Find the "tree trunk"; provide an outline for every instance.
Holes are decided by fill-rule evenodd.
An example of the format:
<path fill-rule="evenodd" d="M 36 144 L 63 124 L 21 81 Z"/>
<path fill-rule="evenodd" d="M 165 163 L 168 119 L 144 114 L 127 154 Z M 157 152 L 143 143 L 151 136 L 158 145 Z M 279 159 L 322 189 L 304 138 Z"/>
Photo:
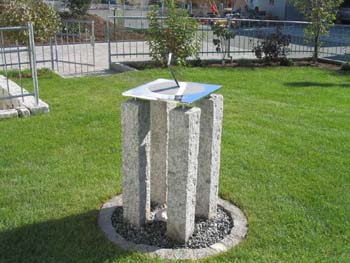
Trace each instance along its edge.
<path fill-rule="evenodd" d="M 320 34 L 318 31 L 315 36 L 314 43 L 314 50 L 313 59 L 314 63 L 316 63 L 318 59 L 319 55 L 320 39 Z"/>

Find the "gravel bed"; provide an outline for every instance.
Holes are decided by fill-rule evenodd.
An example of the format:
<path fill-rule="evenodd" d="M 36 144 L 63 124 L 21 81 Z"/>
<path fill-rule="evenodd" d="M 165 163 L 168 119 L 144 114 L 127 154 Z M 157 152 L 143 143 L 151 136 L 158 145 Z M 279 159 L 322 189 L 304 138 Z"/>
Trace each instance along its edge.
<path fill-rule="evenodd" d="M 216 217 L 210 220 L 206 220 L 202 218 L 195 218 L 195 229 L 193 234 L 185 244 L 178 243 L 167 239 L 166 234 L 166 222 L 158 221 L 152 221 L 140 229 L 136 229 L 131 225 L 123 222 L 123 207 L 117 207 L 112 216 L 112 224 L 118 234 L 119 234 L 127 240 L 139 244 L 144 244 L 164 248 L 190 248 L 194 249 L 207 247 L 212 245 L 223 239 L 227 235 L 229 234 L 233 226 L 233 220 L 223 208 L 219 207 L 218 208 Z"/>

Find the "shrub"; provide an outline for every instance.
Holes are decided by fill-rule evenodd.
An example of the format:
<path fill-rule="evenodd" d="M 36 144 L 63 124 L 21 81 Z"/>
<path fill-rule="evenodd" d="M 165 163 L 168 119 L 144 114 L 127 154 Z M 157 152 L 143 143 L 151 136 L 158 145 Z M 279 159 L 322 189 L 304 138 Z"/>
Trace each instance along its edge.
<path fill-rule="evenodd" d="M 69 0 L 67 4 L 67 6 L 69 9 L 72 15 L 82 15 L 86 14 L 89 9 L 91 6 L 91 0 Z"/>
<path fill-rule="evenodd" d="M 345 61 L 346 62 L 342 63 L 341 68 L 341 70 L 346 71 L 350 71 L 350 54 L 348 51 L 347 53 L 347 48 L 345 48 L 344 56 L 345 60 Z M 350 43 L 348 40 L 348 45 L 349 47 Z"/>
<path fill-rule="evenodd" d="M 258 41 L 257 45 L 252 50 L 255 54 L 258 59 L 261 60 L 267 64 L 271 63 L 272 62 L 280 62 L 284 60 L 287 60 L 287 56 L 289 52 L 289 48 L 288 47 L 290 43 L 291 39 L 290 36 L 285 35 L 284 36 L 278 28 L 276 32 L 276 33 L 271 34 L 261 41 Z"/>
<path fill-rule="evenodd" d="M 341 70 L 344 71 L 350 71 L 350 63 L 348 62 L 344 63 L 341 65 Z"/>
<path fill-rule="evenodd" d="M 152 60 L 164 66 L 167 62 L 168 54 L 172 53 L 177 65 L 186 65 L 186 59 L 189 57 L 198 57 L 198 54 L 200 46 L 201 37 L 197 36 L 197 32 L 199 24 L 196 20 L 190 18 L 187 12 L 181 9 L 176 9 L 174 2 L 170 0 L 166 2 L 167 10 L 167 16 L 160 20 L 159 8 L 153 8 L 148 16 L 149 22 L 148 41 L 150 49 L 150 53 Z"/>
<path fill-rule="evenodd" d="M 0 16 L 5 8 L 5 2 L 2 0 L 0 0 Z"/>
<path fill-rule="evenodd" d="M 45 4 L 43 0 L 30 1 L 20 0 L 16 0 L 5 3 L 6 7 L 4 8 L 0 17 L 0 26 L 22 26 L 27 25 L 28 21 L 32 21 L 35 35 L 35 40 L 41 42 L 47 41 L 57 33 L 60 28 L 60 18 L 56 11 L 46 4 Z M 21 43 L 26 43 L 28 40 L 28 31 L 20 31 L 15 33 L 9 34 L 9 32 L 6 36 L 14 40 L 17 40 Z"/>
<path fill-rule="evenodd" d="M 281 59 L 280 61 L 280 65 L 283 66 L 288 66 L 286 67 L 290 66 L 294 66 L 294 61 L 291 59 L 290 59 L 284 58 L 286 59 Z"/>
<path fill-rule="evenodd" d="M 236 60 L 237 65 L 240 67 L 253 67 L 255 66 L 254 61 L 247 59 L 240 59 Z"/>

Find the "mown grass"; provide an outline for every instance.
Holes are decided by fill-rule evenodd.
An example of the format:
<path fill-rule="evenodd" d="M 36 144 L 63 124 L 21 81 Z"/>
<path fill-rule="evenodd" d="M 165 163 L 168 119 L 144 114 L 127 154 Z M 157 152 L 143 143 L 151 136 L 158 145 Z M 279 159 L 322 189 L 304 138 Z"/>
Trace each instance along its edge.
<path fill-rule="evenodd" d="M 248 217 L 249 231 L 247 238 L 237 247 L 217 257 L 207 259 L 202 262 L 350 262 L 350 76 L 313 68 L 216 69 L 204 68 L 187 69 L 185 76 L 188 80 L 223 84 L 224 88 L 220 92 L 225 96 L 225 104 L 220 191 L 220 195 L 240 206 Z M 121 153 L 120 108 L 122 91 L 158 77 L 171 77 L 167 71 L 156 69 L 102 77 L 89 77 L 78 79 L 62 79 L 53 75 L 40 78 L 41 97 L 51 106 L 51 114 L 27 118 L 0 121 L 0 262 L 161 262 L 140 254 L 121 251 L 107 240 L 97 226 L 97 214 L 99 207 L 104 201 L 121 192 Z"/>

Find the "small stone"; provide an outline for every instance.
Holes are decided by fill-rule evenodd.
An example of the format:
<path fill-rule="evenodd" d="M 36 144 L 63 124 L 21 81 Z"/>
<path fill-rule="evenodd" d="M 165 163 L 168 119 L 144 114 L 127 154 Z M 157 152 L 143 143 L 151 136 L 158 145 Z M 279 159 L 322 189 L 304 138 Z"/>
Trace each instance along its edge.
<path fill-rule="evenodd" d="M 194 249 L 210 247 L 221 240 L 229 234 L 233 226 L 233 220 L 223 208 L 218 207 L 216 216 L 212 220 L 207 220 L 197 217 L 195 221 L 194 232 L 186 243 L 180 243 L 168 239 L 166 235 L 166 222 L 154 220 L 159 212 L 159 214 L 166 212 L 166 206 L 159 206 L 158 204 L 152 203 L 152 214 L 154 215 L 154 219 L 139 229 L 136 228 L 130 224 L 125 223 L 123 220 L 123 207 L 117 207 L 111 218 L 113 226 L 118 234 L 119 234 L 129 241 L 139 244 L 143 244 L 160 247 L 161 248 L 187 248 Z"/>
<path fill-rule="evenodd" d="M 154 220 L 157 221 L 167 222 L 167 213 L 166 208 L 164 208 L 156 212 Z"/>
<path fill-rule="evenodd" d="M 20 107 L 16 108 L 16 109 L 18 113 L 19 117 L 23 117 L 25 118 L 30 116 L 30 112 L 29 109 L 28 109 L 25 107 Z"/>

